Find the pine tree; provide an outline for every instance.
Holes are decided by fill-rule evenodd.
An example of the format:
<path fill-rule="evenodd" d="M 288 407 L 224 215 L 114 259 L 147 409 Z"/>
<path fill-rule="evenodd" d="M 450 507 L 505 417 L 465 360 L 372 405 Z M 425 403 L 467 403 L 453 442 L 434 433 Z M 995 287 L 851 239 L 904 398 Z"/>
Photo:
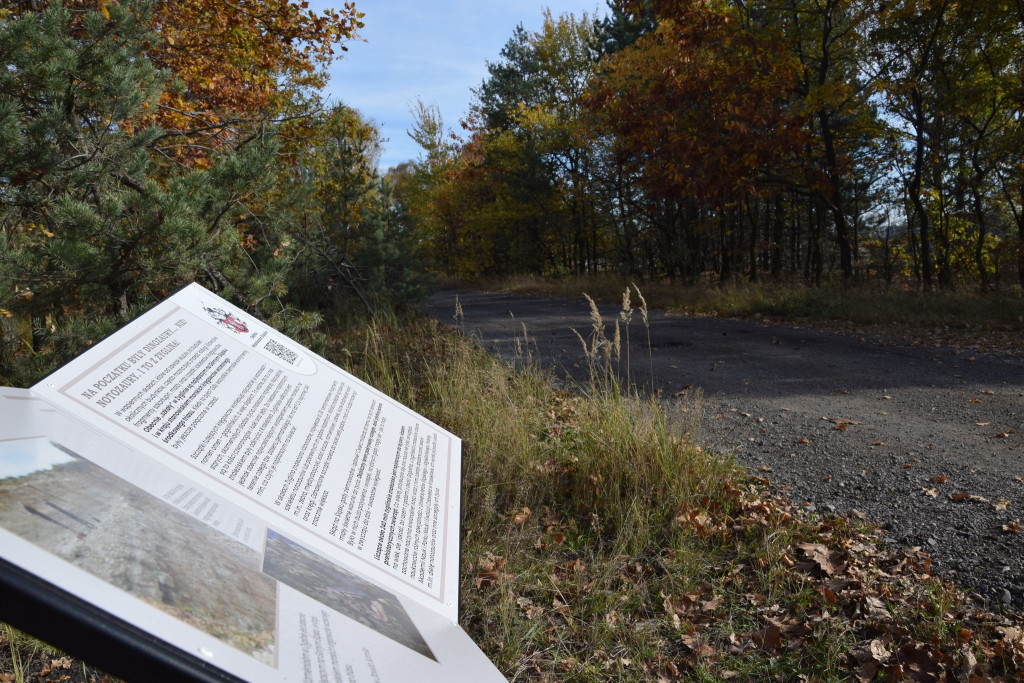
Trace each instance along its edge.
<path fill-rule="evenodd" d="M 193 279 L 201 278 L 231 296 L 236 291 L 251 302 L 275 288 L 272 275 L 252 273 L 243 250 L 243 238 L 235 223 L 239 205 L 269 178 L 274 149 L 271 133 L 254 137 L 238 150 L 221 154 L 207 171 L 183 170 L 172 164 L 161 166 L 151 150 L 163 132 L 154 127 L 139 128 L 135 122 L 155 106 L 169 79 L 146 59 L 145 47 L 158 39 L 143 24 L 150 9 L 147 2 L 128 0 L 77 16 L 58 2 L 11 20 L 0 19 L 0 58 L 7 67 L 0 73 L 0 316 L 6 317 L 0 363 L 10 363 L 12 346 L 21 343 L 30 320 L 35 329 L 35 346 L 48 337 L 51 346 L 65 342 L 57 357 L 73 353 L 78 345 L 90 342 L 137 306 L 149 304 Z"/>

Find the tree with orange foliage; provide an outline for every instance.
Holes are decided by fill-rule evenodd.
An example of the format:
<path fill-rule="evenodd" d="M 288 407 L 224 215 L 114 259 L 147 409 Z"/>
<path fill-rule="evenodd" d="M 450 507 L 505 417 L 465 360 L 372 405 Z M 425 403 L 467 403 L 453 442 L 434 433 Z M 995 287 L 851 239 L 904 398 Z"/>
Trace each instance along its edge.
<path fill-rule="evenodd" d="M 780 41 L 765 33 L 744 27 L 732 12 L 701 2 L 655 2 L 652 9 L 660 15 L 657 29 L 605 60 L 592 103 L 617 143 L 617 153 L 642 187 L 648 213 L 657 223 L 658 252 L 670 276 L 696 277 L 707 258 L 717 256 L 721 276 L 728 279 L 737 246 L 741 203 L 774 189 L 780 161 L 792 159 L 807 139 L 804 116 L 791 104 L 797 63 Z M 717 255 L 706 253 L 708 231 L 719 230 Z M 643 11 L 645 3 L 637 2 L 636 11 Z"/>
<path fill-rule="evenodd" d="M 326 70 L 338 51 L 346 51 L 345 41 L 354 38 L 363 24 L 353 1 L 347 0 L 340 10 L 328 9 L 317 15 L 306 0 L 157 0 L 140 9 L 154 37 L 145 48 L 145 58 L 174 79 L 158 101 L 142 110 L 138 119 L 123 123 L 130 130 L 139 130 L 154 124 L 165 130 L 152 147 L 161 154 L 200 168 L 211 166 L 210 152 L 230 144 L 241 144 L 257 122 L 277 122 L 306 113 L 317 101 L 317 90 L 326 83 Z M 109 16 L 108 0 L 76 0 L 67 4 L 73 16 L 72 27 L 78 31 L 85 30 L 82 23 L 91 10 Z M 0 0 L 0 12 L 13 19 L 47 8 L 47 0 Z"/>
<path fill-rule="evenodd" d="M 320 15 L 309 9 L 307 1 L 267 0 L 157 0 L 150 26 L 159 32 L 164 41 L 152 46 L 148 56 L 156 66 L 167 70 L 180 81 L 182 88 L 165 94 L 153 120 L 169 133 L 160 142 L 158 149 L 169 152 L 182 145 L 190 156 L 205 157 L 205 149 L 219 147 L 229 140 L 238 141 L 240 123 L 301 114 L 326 81 L 326 69 L 338 51 L 347 50 L 343 42 L 356 36 L 363 16 L 349 0 L 338 10 L 329 9 Z"/>
<path fill-rule="evenodd" d="M 654 196 L 689 195 L 722 206 L 763 189 L 767 180 L 766 169 L 781 156 L 796 151 L 804 140 L 804 119 L 789 106 L 796 64 L 779 43 L 742 27 L 727 11 L 714 9 L 702 2 L 690 3 L 675 16 L 662 18 L 656 31 L 608 59 L 594 104 L 606 114 L 605 120 L 619 139 L 623 151 L 642 170 L 645 189 Z M 661 2 L 656 6 L 682 6 L 680 2 Z"/>

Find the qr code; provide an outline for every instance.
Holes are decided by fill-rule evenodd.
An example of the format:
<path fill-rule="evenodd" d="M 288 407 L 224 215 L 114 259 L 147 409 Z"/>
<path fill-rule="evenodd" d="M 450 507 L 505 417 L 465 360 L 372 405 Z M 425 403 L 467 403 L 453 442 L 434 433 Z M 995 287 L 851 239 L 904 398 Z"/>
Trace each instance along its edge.
<path fill-rule="evenodd" d="M 297 362 L 297 355 L 294 351 L 271 339 L 267 341 L 267 342 L 264 348 L 272 354 L 276 356 L 292 366 Z"/>

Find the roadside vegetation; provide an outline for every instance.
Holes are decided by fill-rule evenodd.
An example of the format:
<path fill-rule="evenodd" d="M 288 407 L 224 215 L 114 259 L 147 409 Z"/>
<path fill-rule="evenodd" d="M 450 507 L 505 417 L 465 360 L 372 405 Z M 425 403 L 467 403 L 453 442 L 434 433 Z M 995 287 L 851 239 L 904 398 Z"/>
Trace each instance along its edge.
<path fill-rule="evenodd" d="M 928 555 L 884 548 L 879 532 L 862 520 L 810 515 L 774 495 L 768 484 L 726 457 L 703 449 L 698 429 L 699 399 L 689 398 L 669 406 L 625 391 L 614 381 L 616 358 L 625 355 L 625 338 L 641 353 L 648 294 L 632 290 L 632 304 L 619 293 L 621 335 L 605 335 L 615 322 L 593 313 L 594 327 L 585 341 L 591 351 L 591 380 L 571 393 L 557 388 L 531 358 L 529 331 L 524 329 L 515 366 L 493 359 L 462 333 L 421 317 L 381 314 L 376 320 L 334 327 L 323 339 L 323 351 L 331 359 L 462 437 L 464 446 L 461 624 L 510 680 L 592 681 L 831 680 L 1020 680 L 1024 669 L 1024 624 L 1018 615 L 987 613 L 930 573 Z M 0 654 L 0 681 L 103 680 L 103 675 L 5 626 Z"/>
<path fill-rule="evenodd" d="M 941 343 L 988 351 L 1024 353 L 1024 297 L 1018 288 L 981 293 L 975 289 L 923 292 L 906 283 L 890 286 L 865 284 L 851 289 L 840 284 L 810 287 L 802 283 L 748 283 L 682 285 L 678 283 L 644 281 L 642 285 L 644 296 L 651 307 L 689 315 L 751 318 L 782 323 L 829 327 L 852 333 L 878 335 L 918 344 Z M 585 292 L 598 301 L 618 302 L 629 280 L 610 275 L 566 279 L 520 276 L 491 280 L 478 285 L 489 290 L 553 295 L 577 298 Z"/>
<path fill-rule="evenodd" d="M 355 371 L 464 438 L 462 625 L 511 680 L 977 680 L 1018 679 L 1024 659 L 1024 632 L 1018 619 L 984 613 L 930 573 L 926 553 L 884 550 L 877 530 L 862 521 L 804 514 L 726 457 L 703 450 L 696 424 L 699 402 L 680 402 L 671 407 L 623 391 L 607 369 L 624 337 L 604 337 L 595 316 L 591 382 L 572 393 L 557 390 L 531 361 L 527 329 L 515 369 L 486 355 L 469 340 L 430 321 L 387 321 L 362 329 L 358 343 L 349 333 L 337 351 Z M 642 339 L 642 314 L 632 309 L 632 339 Z M 630 309 L 618 311 L 623 326 Z"/>

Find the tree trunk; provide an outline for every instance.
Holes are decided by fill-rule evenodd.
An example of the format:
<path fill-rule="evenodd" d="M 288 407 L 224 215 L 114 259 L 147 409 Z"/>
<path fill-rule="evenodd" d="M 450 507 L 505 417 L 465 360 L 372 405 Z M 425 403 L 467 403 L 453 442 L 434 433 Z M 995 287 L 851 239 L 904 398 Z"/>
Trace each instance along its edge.
<path fill-rule="evenodd" d="M 933 288 L 933 266 L 929 220 L 921 195 L 925 153 L 923 104 L 920 92 L 915 89 L 912 95 L 915 117 L 915 149 L 914 164 L 909 189 L 910 198 L 918 220 L 921 275 L 922 284 L 925 291 L 930 292 Z"/>
<path fill-rule="evenodd" d="M 834 132 L 832 128 L 829 114 L 823 110 L 819 112 L 819 120 L 825 152 L 826 163 L 830 187 L 827 202 L 834 221 L 837 245 L 839 250 L 841 274 L 845 285 L 851 284 L 853 277 L 853 265 L 848 223 L 845 215 L 841 184 L 842 180 L 838 167 L 838 156 L 835 145 Z"/>

